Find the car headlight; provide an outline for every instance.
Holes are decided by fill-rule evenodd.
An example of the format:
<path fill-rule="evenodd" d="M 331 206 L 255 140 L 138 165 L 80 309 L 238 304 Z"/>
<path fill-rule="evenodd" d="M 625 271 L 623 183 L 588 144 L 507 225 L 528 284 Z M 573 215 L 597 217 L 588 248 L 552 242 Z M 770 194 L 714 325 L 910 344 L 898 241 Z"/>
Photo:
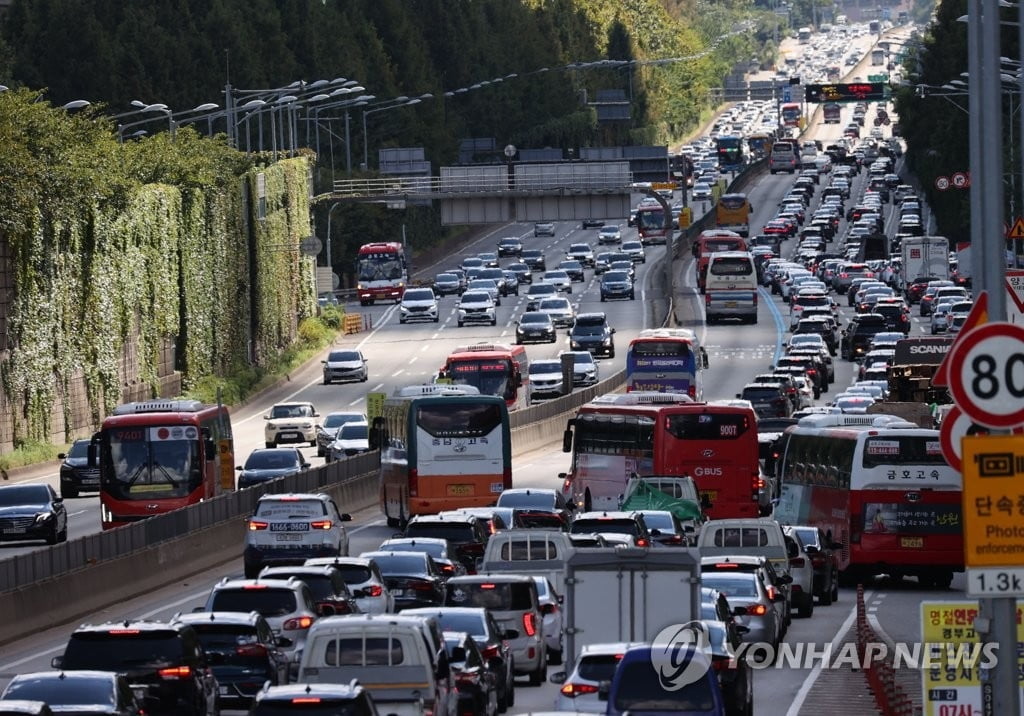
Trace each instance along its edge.
<path fill-rule="evenodd" d="M 574 350 L 580 349 L 580 345 L 577 341 L 573 340 L 570 340 L 570 347 Z"/>
<path fill-rule="evenodd" d="M 47 512 L 42 513 L 37 513 L 35 520 L 35 524 L 40 524 L 44 523 L 53 517 L 53 513 Z"/>
<path fill-rule="evenodd" d="M 610 346 L 612 342 L 610 338 L 605 338 L 603 341 L 603 345 L 606 346 Z"/>

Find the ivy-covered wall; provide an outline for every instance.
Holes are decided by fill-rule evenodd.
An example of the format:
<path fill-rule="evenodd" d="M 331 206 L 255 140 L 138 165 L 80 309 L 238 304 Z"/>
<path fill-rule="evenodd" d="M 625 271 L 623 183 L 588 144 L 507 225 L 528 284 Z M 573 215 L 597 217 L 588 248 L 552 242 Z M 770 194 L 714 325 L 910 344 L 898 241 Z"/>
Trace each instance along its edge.
<path fill-rule="evenodd" d="M 89 434 L 114 406 L 127 400 L 179 395 L 205 376 L 224 375 L 242 365 L 261 366 L 294 341 L 299 320 L 316 312 L 313 259 L 300 255 L 297 244 L 311 232 L 306 157 L 274 162 L 236 152 L 221 141 L 203 138 L 188 130 L 119 145 L 102 116 L 70 114 L 39 101 L 31 91 L 0 93 L 0 272 L 0 453 L 27 442 L 61 442 Z M 266 188 L 261 202 L 256 185 Z"/>

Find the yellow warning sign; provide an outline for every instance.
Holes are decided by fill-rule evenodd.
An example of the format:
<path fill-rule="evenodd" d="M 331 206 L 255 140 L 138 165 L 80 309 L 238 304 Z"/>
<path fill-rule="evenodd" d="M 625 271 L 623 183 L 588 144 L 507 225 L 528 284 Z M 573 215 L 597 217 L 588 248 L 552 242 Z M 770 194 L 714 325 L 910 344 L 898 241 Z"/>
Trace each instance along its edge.
<path fill-rule="evenodd" d="M 650 187 L 654 190 L 674 190 L 678 188 L 677 184 L 674 182 L 652 182 Z"/>
<path fill-rule="evenodd" d="M 1009 228 L 1006 234 L 1006 238 L 1011 239 L 1024 239 L 1024 217 L 1017 216 L 1011 228 Z"/>
<path fill-rule="evenodd" d="M 1024 527 L 1021 523 L 1024 512 L 1024 442 L 1020 435 L 970 435 L 962 437 L 963 509 L 965 566 L 970 567 L 1003 567 L 1024 565 Z"/>

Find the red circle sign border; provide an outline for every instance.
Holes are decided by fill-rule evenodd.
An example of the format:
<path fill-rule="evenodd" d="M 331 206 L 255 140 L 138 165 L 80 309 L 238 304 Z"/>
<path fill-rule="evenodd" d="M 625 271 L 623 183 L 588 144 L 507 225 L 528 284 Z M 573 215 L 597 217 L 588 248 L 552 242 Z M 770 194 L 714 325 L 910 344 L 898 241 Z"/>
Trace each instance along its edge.
<path fill-rule="evenodd" d="M 1000 322 L 983 324 L 971 330 L 958 342 L 949 358 L 950 362 L 948 373 L 949 391 L 956 405 L 975 422 L 992 428 L 1001 429 L 1011 428 L 1024 423 L 1024 404 L 1017 412 L 1007 415 L 994 414 L 980 408 L 968 392 L 957 367 L 966 357 L 970 350 L 989 338 L 1014 334 L 1024 347 L 1024 329 L 1014 324 Z"/>

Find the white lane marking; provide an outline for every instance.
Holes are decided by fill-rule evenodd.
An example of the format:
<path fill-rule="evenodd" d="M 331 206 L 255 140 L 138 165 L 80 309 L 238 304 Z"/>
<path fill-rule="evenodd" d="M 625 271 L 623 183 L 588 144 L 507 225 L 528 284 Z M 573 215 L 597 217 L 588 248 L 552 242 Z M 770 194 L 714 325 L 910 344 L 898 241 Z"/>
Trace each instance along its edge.
<path fill-rule="evenodd" d="M 371 392 L 378 391 L 382 388 L 384 387 L 384 383 L 379 383 L 374 386 L 374 387 L 370 389 Z"/>
<path fill-rule="evenodd" d="M 430 344 L 426 344 L 421 347 L 421 352 L 425 352 L 426 351 L 430 348 Z M 432 336 L 432 340 L 438 338 L 439 334 L 440 333 L 436 333 Z"/>
<path fill-rule="evenodd" d="M 401 369 L 396 372 L 392 374 L 392 377 L 397 377 L 406 371 L 403 370 L 405 369 Z"/>
<path fill-rule="evenodd" d="M 786 716 L 798 716 L 803 704 L 814 685 L 823 668 L 820 661 L 805 679 L 786 713 Z M 839 643 L 852 626 L 856 618 L 856 605 L 854 605 L 847 617 L 836 633 L 831 642 L 829 654 L 836 653 Z M 870 598 L 870 593 L 864 599 Z"/>
<path fill-rule="evenodd" d="M 414 362 L 418 359 L 418 356 L 411 356 L 408 361 L 410 364 Z"/>
<path fill-rule="evenodd" d="M 365 398 L 366 397 L 360 397 L 354 400 L 349 403 L 349 407 L 354 406 L 364 402 Z"/>

